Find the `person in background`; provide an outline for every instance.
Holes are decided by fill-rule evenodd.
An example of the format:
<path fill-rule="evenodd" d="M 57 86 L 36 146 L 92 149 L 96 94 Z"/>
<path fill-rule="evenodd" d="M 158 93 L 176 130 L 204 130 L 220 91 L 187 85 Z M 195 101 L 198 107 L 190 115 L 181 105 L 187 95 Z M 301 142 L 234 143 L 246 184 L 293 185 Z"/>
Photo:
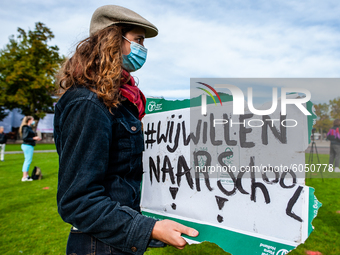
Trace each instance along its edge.
<path fill-rule="evenodd" d="M 330 148 L 330 153 L 329 164 L 332 164 L 335 172 L 340 172 L 339 166 L 340 162 L 340 134 L 339 130 L 340 124 L 340 119 L 335 119 L 333 123 L 333 127 L 331 128 L 327 134 L 327 139 L 331 141 Z"/>
<path fill-rule="evenodd" d="M 21 147 L 24 153 L 25 160 L 22 168 L 23 176 L 21 180 L 24 182 L 28 181 L 32 181 L 28 174 L 29 168 L 32 161 L 34 149 L 35 144 L 36 146 L 36 141 L 38 141 L 42 139 L 35 135 L 35 133 L 31 127 L 31 126 L 35 124 L 34 118 L 31 116 L 25 116 L 22 121 L 19 131 L 20 136 L 22 137 L 23 143 Z"/>
<path fill-rule="evenodd" d="M 144 46 L 144 39 L 156 36 L 159 32 L 154 25 L 136 13 L 123 7 L 108 4 L 97 9 L 93 15 L 90 26 L 90 36 L 79 43 L 73 56 L 67 60 L 61 71 L 59 84 L 64 93 L 55 107 L 54 128 L 54 136 L 59 159 L 59 173 L 57 199 L 58 211 L 63 220 L 73 225 L 67 243 L 66 254 L 131 254 L 142 255 L 153 240 L 158 240 L 183 250 L 187 242 L 181 237 L 182 233 L 192 236 L 198 236 L 198 231 L 170 220 L 157 220 L 142 215 L 140 208 L 140 186 L 143 172 L 142 159 L 144 145 L 141 120 L 145 114 L 145 98 L 130 73 L 142 67 L 146 59 L 147 50 Z"/>
<path fill-rule="evenodd" d="M 7 137 L 5 133 L 4 132 L 4 127 L 2 126 L 0 126 L 0 160 L 3 161 L 4 161 L 4 157 L 5 147 L 7 141 Z"/>

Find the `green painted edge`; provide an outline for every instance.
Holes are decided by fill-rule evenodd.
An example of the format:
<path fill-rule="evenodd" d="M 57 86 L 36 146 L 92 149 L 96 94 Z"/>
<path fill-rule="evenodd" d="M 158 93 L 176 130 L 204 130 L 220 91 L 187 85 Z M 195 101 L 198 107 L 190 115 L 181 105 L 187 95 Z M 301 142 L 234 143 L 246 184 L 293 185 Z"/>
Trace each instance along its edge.
<path fill-rule="evenodd" d="M 255 254 L 262 254 L 263 250 L 260 246 L 261 243 L 271 246 L 276 247 L 275 254 L 278 250 L 285 249 L 289 251 L 295 249 L 295 246 L 288 245 L 263 239 L 248 235 L 205 224 L 188 221 L 166 216 L 148 212 L 142 211 L 142 214 L 149 217 L 161 220 L 165 219 L 169 219 L 177 222 L 184 225 L 198 230 L 200 234 L 196 237 L 191 237 L 184 235 L 182 236 L 198 242 L 209 241 L 214 243 L 221 247 L 225 251 L 230 253 L 234 255 Z"/>
<path fill-rule="evenodd" d="M 309 100 L 306 104 L 308 112 L 312 114 L 307 116 L 308 130 L 308 144 L 312 143 L 311 142 L 311 136 L 314 123 L 314 119 L 318 118 L 317 117 L 313 111 L 313 103 L 310 101 Z"/>
<path fill-rule="evenodd" d="M 193 107 L 201 106 L 201 96 L 195 98 L 180 100 L 169 100 L 162 98 L 147 98 L 146 106 L 145 110 L 146 114 L 150 114 L 169 111 Z M 231 95 L 223 93 L 218 93 L 220 97 L 222 102 L 229 102 L 233 100 L 233 98 Z M 153 101 L 157 104 L 161 105 L 161 109 L 160 110 L 156 110 L 150 111 L 148 105 Z M 213 99 L 218 100 L 217 96 L 212 97 L 214 98 L 208 97 L 207 100 L 207 104 L 215 104 Z"/>
<path fill-rule="evenodd" d="M 312 224 L 313 219 L 317 216 L 318 209 L 322 206 L 322 203 L 319 202 L 314 194 L 315 190 L 314 188 L 310 187 L 309 188 L 309 204 L 308 221 L 308 236 L 311 234 L 314 229 L 314 228 Z"/>

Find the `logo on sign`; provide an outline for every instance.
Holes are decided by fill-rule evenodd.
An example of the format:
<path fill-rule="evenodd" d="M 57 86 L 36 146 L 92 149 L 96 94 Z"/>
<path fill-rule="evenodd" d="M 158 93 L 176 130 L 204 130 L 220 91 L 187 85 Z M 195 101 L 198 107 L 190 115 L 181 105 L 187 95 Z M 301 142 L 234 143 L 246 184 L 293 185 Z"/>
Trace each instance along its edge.
<path fill-rule="evenodd" d="M 158 110 L 162 110 L 162 104 L 158 104 L 154 101 L 150 101 L 148 105 L 148 108 L 149 112 L 155 111 Z"/>
<path fill-rule="evenodd" d="M 284 255 L 288 254 L 288 250 L 284 249 L 279 250 L 276 254 L 277 255 Z"/>

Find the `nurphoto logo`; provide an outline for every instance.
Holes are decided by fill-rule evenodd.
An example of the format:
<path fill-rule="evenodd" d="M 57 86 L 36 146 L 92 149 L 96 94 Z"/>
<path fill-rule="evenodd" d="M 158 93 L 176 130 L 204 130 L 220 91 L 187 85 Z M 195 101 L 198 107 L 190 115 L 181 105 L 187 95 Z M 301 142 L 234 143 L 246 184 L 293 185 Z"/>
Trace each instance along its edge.
<path fill-rule="evenodd" d="M 311 98 L 311 93 L 307 89 L 299 88 L 281 88 L 281 115 L 286 115 L 286 108 L 288 104 L 293 104 L 301 110 L 304 115 L 312 115 L 308 111 L 302 104 L 308 102 Z M 229 89 L 233 97 L 233 115 L 244 115 L 244 110 L 245 102 L 244 95 L 241 89 L 234 85 L 226 84 L 216 84 L 214 88 L 224 88 Z M 256 115 L 268 115 L 273 113 L 277 109 L 278 103 L 278 90 L 276 87 L 272 88 L 272 104 L 270 109 L 262 110 L 255 109 L 253 102 L 253 91 L 251 87 L 247 87 L 248 108 L 250 112 Z M 201 99 L 201 114 L 205 116 L 207 113 L 207 103 L 206 94 L 202 94 Z M 306 97 L 296 98 L 287 98 L 287 93 L 304 93 Z M 207 87 L 213 91 L 219 100 L 222 107 L 222 102 L 217 92 L 213 87 L 205 83 L 197 82 Z M 213 99 L 216 105 L 216 101 L 211 93 L 207 89 L 199 88 L 204 91 Z"/>

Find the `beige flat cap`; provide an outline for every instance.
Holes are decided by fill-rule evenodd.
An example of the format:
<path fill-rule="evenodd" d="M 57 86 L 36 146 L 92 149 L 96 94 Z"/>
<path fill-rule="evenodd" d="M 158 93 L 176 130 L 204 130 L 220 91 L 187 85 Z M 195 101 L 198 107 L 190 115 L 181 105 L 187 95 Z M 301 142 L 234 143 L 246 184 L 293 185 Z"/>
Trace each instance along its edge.
<path fill-rule="evenodd" d="M 114 24 L 129 24 L 139 26 L 144 28 L 146 32 L 145 36 L 146 38 L 155 37 L 158 33 L 158 29 L 151 23 L 138 14 L 134 12 L 129 9 L 119 6 L 115 5 L 105 5 L 96 9 L 92 17 L 90 25 L 90 36 L 91 36 L 98 31 Z"/>

